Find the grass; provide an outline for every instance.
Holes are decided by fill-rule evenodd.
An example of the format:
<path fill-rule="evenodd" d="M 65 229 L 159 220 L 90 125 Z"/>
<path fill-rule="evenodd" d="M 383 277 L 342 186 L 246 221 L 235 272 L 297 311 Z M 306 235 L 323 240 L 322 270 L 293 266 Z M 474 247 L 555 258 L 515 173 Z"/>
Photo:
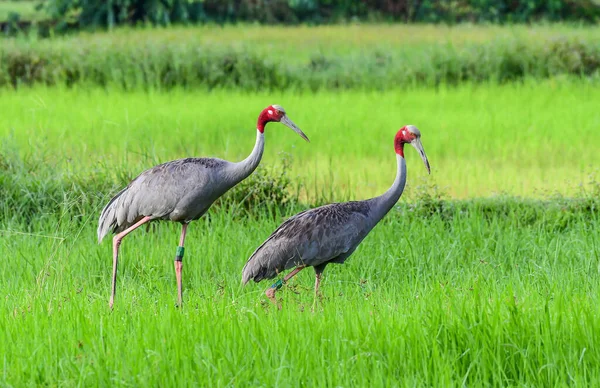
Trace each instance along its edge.
<path fill-rule="evenodd" d="M 579 206 L 559 197 L 545 204 L 497 197 L 486 201 L 440 202 L 424 186 L 441 185 L 456 198 L 490 195 L 496 187 L 531 197 L 559 188 L 571 195 L 581 188 L 559 186 L 568 180 L 575 183 L 596 163 L 597 88 L 582 81 L 554 81 L 541 84 L 406 90 L 398 93 L 251 94 L 227 92 L 133 92 L 39 88 L 2 92 L 1 98 L 10 108 L 0 118 L 4 144 L 1 172 L 0 255 L 6 259 L 0 270 L 0 385 L 223 386 L 327 386 L 591 385 L 600 378 L 597 334 L 600 324 L 598 185 L 594 183 Z M 306 198 L 334 200 L 365 198 L 388 187 L 394 175 L 391 139 L 397 127 L 409 121 L 419 125 L 434 170 L 430 180 L 423 180 L 424 169 L 416 153 L 408 149 L 409 185 L 399 207 L 390 213 L 343 266 L 329 266 L 322 284 L 323 299 L 314 308 L 312 270 L 303 271 L 279 294 L 284 308 L 279 312 L 264 299 L 263 292 L 271 283 L 240 285 L 240 272 L 247 257 L 284 219 L 300 209 L 295 205 L 241 217 L 235 209 L 216 209 L 189 228 L 184 269 L 184 308 L 177 310 L 172 262 L 179 232 L 178 225 L 166 224 L 132 234 L 122 245 L 116 309 L 110 313 L 107 304 L 110 286 L 110 239 L 98 246 L 95 231 L 99 210 L 120 182 L 154 163 L 183 156 L 215 154 L 232 159 L 242 158 L 252 146 L 254 117 L 263 105 L 278 101 L 313 140 L 308 145 L 287 130 L 272 124 L 267 129 L 267 149 L 263 165 L 277 165 L 280 151 L 293 155 L 292 184 L 304 183 Z"/>
<path fill-rule="evenodd" d="M 40 20 L 44 17 L 43 12 L 35 10 L 36 2 L 34 1 L 22 1 L 2 0 L 0 3 L 0 22 L 8 21 L 11 13 L 19 14 L 21 20 Z"/>
<path fill-rule="evenodd" d="M 256 118 L 261 109 L 272 103 L 280 103 L 311 139 L 310 145 L 281 125 L 271 124 L 267 127 L 264 166 L 277 165 L 282 152 L 292 158 L 290 175 L 295 183 L 303 183 L 302 197 L 310 201 L 334 191 L 338 199 L 362 199 L 379 194 L 390 186 L 395 174 L 392 140 L 396 131 L 405 124 L 416 124 L 423 132 L 423 143 L 432 165 L 432 173 L 429 177 L 416 152 L 407 149 L 409 187 L 435 185 L 453 198 L 485 197 L 501 193 L 518 196 L 543 197 L 555 192 L 570 196 L 597 171 L 599 156 L 592 144 L 599 144 L 600 115 L 595 103 L 600 97 L 597 85 L 583 81 L 555 80 L 542 83 L 513 84 L 501 87 L 495 85 L 432 89 L 414 88 L 396 92 L 377 93 L 363 92 L 300 94 L 283 92 L 269 93 L 211 92 L 129 92 L 82 89 L 67 90 L 39 88 L 0 92 L 0 98 L 8 108 L 0 117 L 0 135 L 24 154 L 43 154 L 45 162 L 61 170 L 87 174 L 110 170 L 123 171 L 131 178 L 156 163 L 189 156 L 215 156 L 231 160 L 242 160 L 254 145 Z"/>
<path fill-rule="evenodd" d="M 343 56 L 366 50 L 396 51 L 406 48 L 419 49 L 440 45 L 451 45 L 459 47 L 471 44 L 483 44 L 505 39 L 513 39 L 532 45 L 545 41 L 560 39 L 574 39 L 596 41 L 600 38 L 599 28 L 564 24 L 532 25 L 534 26 L 516 25 L 509 28 L 491 25 L 486 26 L 463 24 L 455 26 L 434 25 L 372 24 L 355 24 L 312 27 L 308 26 L 265 26 L 241 24 L 221 27 L 211 25 L 188 27 L 150 28 L 121 28 L 108 32 L 81 33 L 76 35 L 60 36 L 46 42 L 37 42 L 41 45 L 59 47 L 125 47 L 153 45 L 162 46 L 180 46 L 197 49 L 215 47 L 249 51 L 270 59 L 284 59 L 291 63 L 308 61 L 316 54 Z M 27 41 L 16 40 L 15 43 L 27 44 Z"/>
<path fill-rule="evenodd" d="M 34 224 L 37 234 L 24 234 L 3 230 L 0 252 L 6 260 L 0 271 L 1 311 L 0 352 L 3 356 L 0 379 L 6 386 L 55 385 L 271 386 L 332 385 L 406 386 L 423 385 L 589 385 L 600 378 L 596 365 L 600 360 L 597 333 L 600 328 L 598 301 L 600 295 L 598 257 L 599 220 L 596 213 L 574 213 L 573 221 L 558 228 L 548 216 L 531 223 L 523 222 L 518 213 L 490 219 L 474 204 L 447 220 L 437 215 L 422 217 L 395 210 L 376 228 L 346 265 L 328 267 L 322 286 L 324 297 L 313 313 L 312 271 L 301 272 L 280 294 L 284 310 L 276 311 L 261 295 L 267 283 L 240 287 L 240 271 L 248 255 L 280 222 L 269 217 L 234 221 L 232 214 L 217 212 L 190 227 L 184 269 L 184 309 L 174 308 L 175 294 L 172 260 L 179 231 L 176 225 L 162 224 L 154 233 L 136 232 L 123 243 L 116 309 L 111 313 L 107 306 L 110 283 L 110 243 L 95 244 L 95 217 L 76 229 L 67 221 Z"/>
<path fill-rule="evenodd" d="M 544 79 L 564 75 L 597 79 L 600 69 L 600 51 L 597 29 L 561 26 L 554 30 L 543 26 L 534 28 L 516 27 L 507 29 L 474 27 L 438 28 L 423 26 L 366 26 L 302 28 L 213 27 L 140 30 L 125 30 L 95 35 L 84 34 L 47 40 L 28 38 L 5 40 L 0 43 L 0 87 L 12 88 L 35 84 L 71 86 L 75 84 L 117 87 L 128 90 L 185 88 L 190 90 L 221 88 L 247 91 L 293 89 L 305 91 L 350 89 L 369 90 L 396 90 L 400 87 L 489 82 L 502 83 L 529 78 Z M 245 36 L 238 40 L 234 36 Z"/>
<path fill-rule="evenodd" d="M 428 88 L 413 85 L 384 91 L 357 90 L 308 92 L 302 88 L 245 91 L 174 86 L 170 91 L 136 87 L 128 91 L 117 85 L 0 89 L 3 108 L 0 119 L 0 254 L 4 259 L 0 271 L 0 386 L 593 386 L 599 379 L 600 219 L 598 215 L 600 188 L 597 177 L 600 114 L 598 81 L 591 77 L 555 77 L 541 82 L 525 75 L 519 83 L 471 82 Z M 242 189 L 278 194 L 261 205 L 260 195 L 240 207 L 218 206 L 189 228 L 184 263 L 184 308 L 177 309 L 173 263 L 180 227 L 165 223 L 133 233 L 122 245 L 115 311 L 108 311 L 111 264 L 110 240 L 96 244 L 96 223 L 101 206 L 128 180 L 153 164 L 186 156 L 215 156 L 231 160 L 242 160 L 253 147 L 256 117 L 261 108 L 279 102 L 311 139 L 310 145 L 279 124 L 268 124 L 263 166 Z M 313 271 L 303 271 L 279 293 L 284 309 L 278 312 L 262 294 L 270 282 L 240 286 L 241 270 L 248 256 L 283 220 L 312 203 L 368 198 L 384 191 L 394 179 L 393 135 L 400 126 L 417 124 L 433 170 L 428 177 L 416 151 L 407 149 L 408 185 L 399 205 L 375 228 L 345 265 L 328 266 L 321 288 L 323 296 L 313 311 Z M 121 39 L 196 39 L 217 45 L 247 30 L 246 41 L 280 56 L 295 53 L 302 62 L 317 48 L 342 53 L 375 43 L 378 34 L 385 45 L 415 44 L 426 48 L 426 39 L 447 38 L 458 45 L 487 40 L 495 34 L 515 34 L 524 42 L 540 36 L 580 34 L 591 41 L 596 31 L 562 26 L 504 29 L 493 27 L 381 27 L 264 28 L 240 27 L 136 31 L 63 38 L 41 44 L 72 44 L 78 39 L 127 45 Z M 268 171 L 281 165 L 281 157 L 292 164 L 284 177 Z M 5 47 L 38 42 L 4 41 Z M 226 198 L 235 203 L 245 196 L 237 194 Z M 300 43 L 299 32 L 310 38 Z M 273 205 L 292 198 L 284 207 Z"/>

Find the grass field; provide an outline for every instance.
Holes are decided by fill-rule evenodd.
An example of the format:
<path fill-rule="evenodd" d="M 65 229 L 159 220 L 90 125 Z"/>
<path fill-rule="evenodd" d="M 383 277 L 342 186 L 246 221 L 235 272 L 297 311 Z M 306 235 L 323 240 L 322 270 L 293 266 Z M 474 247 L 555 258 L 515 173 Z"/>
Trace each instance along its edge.
<path fill-rule="evenodd" d="M 353 90 L 309 92 L 305 90 L 255 91 L 141 88 L 128 91 L 110 86 L 40 87 L 0 90 L 0 257 L 0 386 L 543 386 L 594 386 L 600 379 L 600 303 L 600 202 L 599 155 L 600 95 L 597 78 L 581 76 L 507 83 L 463 83 L 457 86 L 395 88 L 388 91 Z M 122 244 L 115 310 L 109 311 L 111 240 L 96 244 L 97 218 L 102 207 L 124 182 L 156 163 L 188 156 L 212 156 L 241 161 L 254 145 L 256 117 L 263 107 L 278 102 L 312 140 L 308 144 L 280 124 L 268 124 L 263 168 L 269 169 L 291 159 L 288 189 L 300 199 L 280 207 L 265 199 L 266 207 L 216 207 L 189 228 L 184 263 L 184 307 L 177 309 L 173 261 L 180 227 L 165 223 L 133 233 Z M 313 299 L 314 271 L 303 271 L 278 293 L 284 309 L 277 311 L 262 294 L 270 282 L 240 286 L 241 270 L 250 253 L 286 218 L 314 203 L 367 198 L 383 192 L 394 180 L 393 135 L 404 124 L 418 125 L 433 172 L 428 176 L 414 148 L 407 149 L 408 183 L 401 201 L 373 231 L 344 266 L 328 266 L 321 288 L 323 300 Z M 203 42 L 235 45 L 240 28 L 250 32 L 245 39 L 301 61 L 320 49 L 359 54 L 362 42 L 373 46 L 379 33 L 391 45 L 413 44 L 425 51 L 429 40 L 447 38 L 457 45 L 502 35 L 535 40 L 536 34 L 591 38 L 597 30 L 556 26 L 528 28 L 367 26 L 353 35 L 356 26 L 288 29 L 244 27 L 140 31 L 151 41 L 167 40 L 196 31 Z M 111 34 L 85 35 L 68 39 L 106 40 Z M 131 37 L 129 32 L 117 31 L 112 37 Z M 310 38 L 303 47 L 299 34 Z M 61 39 L 40 44 L 63 44 Z"/>
<path fill-rule="evenodd" d="M 171 385 L 184 386 L 283 386 L 320 385 L 335 386 L 566 385 L 585 386 L 598 381 L 599 279 L 599 220 L 597 214 L 577 214 L 566 224 L 547 216 L 529 225 L 516 215 L 491 218 L 474 206 L 452 218 L 417 217 L 393 211 L 370 235 L 348 263 L 327 269 L 322 287 L 324 298 L 313 312 L 313 270 L 300 273 L 280 294 L 284 304 L 281 312 L 266 302 L 262 292 L 270 283 L 240 287 L 240 271 L 248 255 L 276 226 L 277 220 L 266 216 L 244 221 L 235 220 L 231 214 L 214 213 L 210 222 L 199 222 L 190 227 L 184 270 L 184 309 L 177 310 L 172 260 L 178 236 L 177 225 L 161 224 L 155 233 L 136 232 L 123 243 L 116 308 L 111 314 L 107 305 L 110 283 L 110 241 L 98 246 L 95 239 L 95 218 L 75 229 L 67 219 L 33 225 L 39 234 L 23 234 L 3 230 L 0 251 L 6 262 L 0 269 L 1 315 L 0 352 L 3 356 L 0 379 L 7 386 Z"/>
<path fill-rule="evenodd" d="M 466 25 L 450 26 L 441 25 L 363 24 L 336 25 L 315 27 L 303 26 L 264 26 L 241 24 L 240 25 L 219 27 L 212 26 L 176 27 L 165 29 L 133 29 L 125 28 L 103 33 L 84 33 L 73 36 L 60 37 L 54 40 L 36 42 L 39 46 L 68 47 L 121 47 L 154 45 L 159 46 L 170 45 L 178 47 L 194 47 L 201 49 L 214 47 L 247 50 L 269 58 L 284 58 L 292 63 L 307 61 L 316 54 L 331 55 L 354 55 L 364 51 L 382 50 L 391 54 L 396 50 L 415 49 L 419 51 L 437 45 L 450 45 L 460 47 L 465 45 L 513 39 L 535 45 L 547 40 L 566 39 L 576 39 L 597 41 L 600 37 L 600 31 L 594 27 L 559 25 L 515 26 L 511 27 Z M 18 40 L 14 44 L 31 44 L 26 41 Z"/>
<path fill-rule="evenodd" d="M 432 163 L 432 174 L 428 177 L 416 152 L 408 150 L 409 185 L 435 185 L 454 198 L 484 197 L 499 193 L 539 197 L 555 192 L 571 196 L 598 169 L 600 156 L 593 144 L 600 144 L 600 111 L 595 107 L 600 95 L 596 84 L 555 80 L 542 83 L 432 89 L 416 89 L 385 93 L 362 92 L 305 94 L 212 92 L 126 93 L 91 90 L 30 89 L 0 92 L 0 97 L 10 109 L 0 115 L 0 135 L 15 142 L 23 154 L 42 153 L 50 163 L 65 162 L 70 170 L 90 171 L 100 165 L 124 170 L 132 177 L 153 164 L 187 156 L 215 156 L 231 160 L 241 160 L 249 154 L 254 143 L 256 118 L 261 109 L 272 103 L 283 104 L 291 118 L 311 137 L 310 145 L 282 125 L 270 124 L 267 128 L 264 165 L 278 165 L 281 151 L 292 157 L 292 175 L 305 185 L 309 197 L 332 189 L 342 197 L 365 198 L 383 192 L 394 180 L 395 164 L 392 142 L 395 133 L 402 125 L 415 124 L 422 130 L 424 145 Z"/>
<path fill-rule="evenodd" d="M 374 231 L 345 266 L 329 268 L 323 285 L 324 299 L 313 313 L 312 272 L 301 273 L 281 295 L 285 309 L 277 312 L 261 295 L 267 284 L 240 286 L 240 271 L 249 254 L 293 209 L 274 217 L 263 215 L 240 219 L 233 213 L 213 211 L 210 218 L 191 226 L 184 272 L 184 310 L 176 310 L 172 260 L 179 229 L 162 223 L 155 233 L 138 232 L 124 241 L 116 309 L 111 314 L 107 307 L 110 278 L 110 241 L 97 246 L 95 232 L 98 209 L 89 209 L 74 223 L 71 213 L 40 215 L 29 225 L 22 225 L 5 204 L 0 254 L 6 259 L 0 271 L 0 292 L 3 296 L 0 352 L 3 356 L 1 378 L 4 385 L 217 385 L 297 386 L 302 385 L 507 385 L 587 384 L 598 380 L 598 331 L 599 223 L 597 210 L 565 211 L 541 212 L 534 219 L 519 209 L 489 213 L 474 204 L 448 218 L 437 215 L 422 217 L 405 210 L 392 212 Z M 409 180 L 406 198 L 415 197 L 417 183 L 441 185 L 454 197 L 488 196 L 498 190 L 531 197 L 555 189 L 569 194 L 598 161 L 596 126 L 600 118 L 593 108 L 598 90 L 581 82 L 565 82 L 431 91 L 422 89 L 379 95 L 359 93 L 309 95 L 214 93 L 123 93 L 87 90 L 36 89 L 2 93 L 1 99 L 13 109 L 0 117 L 3 136 L 27 158 L 40 157 L 51 169 L 83 175 L 112 167 L 133 174 L 156 162 L 191 155 L 215 155 L 240 160 L 253 145 L 255 112 L 270 102 L 280 102 L 313 140 L 308 144 L 277 124 L 267 127 L 267 150 L 263 164 L 278 164 L 278 151 L 294 155 L 293 176 L 336 199 L 368 197 L 388 187 L 395 172 L 390 142 L 397 127 L 409 122 L 419 125 L 434 170 L 430 180 L 422 180 L 425 171 L 414 150 L 408 150 Z M 36 180 L 36 169 L 26 172 Z M 81 193 L 101 196 L 109 193 Z"/>
<path fill-rule="evenodd" d="M 43 12 L 35 10 L 36 2 L 32 1 L 12 1 L 0 0 L 0 22 L 8 20 L 11 13 L 19 14 L 21 20 L 39 20 L 43 18 Z"/>
<path fill-rule="evenodd" d="M 478 84 L 496 83 L 501 84 L 529 79 L 541 80 L 561 76 L 568 76 L 597 81 L 600 77 L 600 50 L 598 29 L 593 27 L 543 26 L 506 28 L 463 26 L 458 27 L 362 25 L 332 26 L 315 28 L 303 27 L 283 28 L 242 25 L 233 27 L 203 27 L 163 29 L 122 29 L 109 33 L 71 35 L 49 40 L 28 36 L 0 41 L 0 88 L 14 88 L 27 85 L 118 87 L 124 90 L 217 89 L 252 92 L 290 89 L 302 92 L 322 90 L 349 90 L 396 91 L 399 87 L 453 85 L 466 82 Z"/>

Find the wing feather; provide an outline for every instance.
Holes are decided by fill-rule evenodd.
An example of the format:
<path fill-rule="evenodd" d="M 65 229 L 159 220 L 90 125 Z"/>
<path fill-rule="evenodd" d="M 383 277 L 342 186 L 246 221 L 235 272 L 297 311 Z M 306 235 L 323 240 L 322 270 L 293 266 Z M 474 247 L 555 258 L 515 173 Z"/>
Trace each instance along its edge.
<path fill-rule="evenodd" d="M 290 218 L 280 225 L 271 235 L 251 256 L 244 267 L 242 280 L 244 284 L 251 279 L 257 282 L 261 280 L 275 277 L 279 272 L 299 265 L 316 266 L 336 259 L 341 257 L 345 258 L 350 255 L 370 230 L 368 219 L 368 205 L 363 202 L 347 202 L 327 205 L 302 212 Z"/>
<path fill-rule="evenodd" d="M 230 162 L 214 158 L 186 158 L 168 162 L 158 165 L 143 172 L 130 182 L 128 186 L 111 199 L 102 212 L 99 221 L 98 236 L 100 241 L 109 231 L 118 232 L 125 229 L 146 215 L 156 219 L 164 219 L 168 218 L 174 221 L 190 221 L 202 214 L 222 192 L 228 188 L 228 184 L 222 178 L 222 173 Z"/>

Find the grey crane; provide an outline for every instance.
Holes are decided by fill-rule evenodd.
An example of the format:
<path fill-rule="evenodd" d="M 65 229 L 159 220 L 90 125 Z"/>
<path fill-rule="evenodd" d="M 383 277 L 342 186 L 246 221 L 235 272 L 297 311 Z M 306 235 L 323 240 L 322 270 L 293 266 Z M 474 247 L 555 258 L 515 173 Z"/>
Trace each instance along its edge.
<path fill-rule="evenodd" d="M 113 307 L 115 297 L 119 247 L 124 237 L 142 225 L 155 220 L 164 220 L 182 223 L 180 242 L 176 252 L 175 263 L 178 297 L 178 304 L 182 305 L 182 287 L 181 274 L 186 232 L 188 224 L 204 215 L 216 199 L 247 177 L 256 169 L 261 160 L 264 148 L 264 132 L 266 124 L 270 122 L 279 122 L 290 128 L 308 142 L 308 137 L 289 119 L 283 107 L 271 104 L 258 115 L 256 142 L 250 155 L 241 162 L 235 163 L 215 158 L 188 158 L 175 160 L 158 165 L 141 173 L 111 199 L 101 212 L 97 233 L 99 244 L 110 231 L 116 234 L 113 239 L 113 264 L 112 289 L 109 306 Z"/>
<path fill-rule="evenodd" d="M 315 271 L 315 298 L 318 294 L 321 276 L 326 266 L 331 263 L 342 264 L 351 255 L 366 236 L 389 211 L 399 199 L 404 189 L 406 181 L 406 163 L 404 157 L 404 145 L 408 143 L 417 149 L 430 174 L 430 165 L 420 140 L 421 136 L 420 131 L 414 126 L 408 125 L 401 128 L 395 136 L 394 143 L 397 160 L 397 173 L 394 183 L 383 195 L 368 200 L 329 204 L 301 212 L 291 217 L 280 225 L 263 244 L 259 246 L 249 258 L 242 272 L 243 285 L 252 279 L 256 282 L 276 277 L 280 272 L 295 267 L 283 280 L 279 280 L 265 291 L 266 296 L 276 305 L 275 292 L 279 289 L 291 278 L 306 267 L 313 267 Z"/>

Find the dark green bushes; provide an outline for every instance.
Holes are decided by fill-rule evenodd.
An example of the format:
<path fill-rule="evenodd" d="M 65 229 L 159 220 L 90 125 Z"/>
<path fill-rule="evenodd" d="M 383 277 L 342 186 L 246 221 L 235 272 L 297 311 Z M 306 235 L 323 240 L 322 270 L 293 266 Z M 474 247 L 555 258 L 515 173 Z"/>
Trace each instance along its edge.
<path fill-rule="evenodd" d="M 165 1 L 150 0 L 48 0 L 43 4 L 51 19 L 73 22 L 80 27 L 110 27 L 121 24 L 149 23 L 164 25 L 172 23 L 203 22 L 216 22 L 220 23 L 246 21 L 272 24 L 277 23 L 291 24 L 300 23 L 320 24 L 348 20 L 379 20 L 413 22 L 439 22 L 452 23 L 465 22 L 529 22 L 542 20 L 555 21 L 581 21 L 594 22 L 600 19 L 600 7 L 595 0 L 539 0 L 519 1 L 497 0 L 377 0 L 352 1 L 348 0 L 199 0 L 192 1 L 174 0 Z"/>
<path fill-rule="evenodd" d="M 196 47 L 192 45 L 140 42 L 134 45 L 100 45 L 80 40 L 78 45 L 68 44 L 64 41 L 31 43 L 19 42 L 0 46 L 0 87 L 16 87 L 35 84 L 71 86 L 77 84 L 115 86 L 128 90 L 140 88 L 167 89 L 175 87 L 192 88 L 232 88 L 244 90 L 295 88 L 301 90 L 336 89 L 391 89 L 414 85 L 456 84 L 464 81 L 475 82 L 507 82 L 529 77 L 541 79 L 559 75 L 590 76 L 597 74 L 600 67 L 600 42 L 564 38 L 527 44 L 516 39 L 499 39 L 493 42 L 456 47 L 448 45 L 436 45 L 385 51 L 376 49 L 340 56 L 318 54 L 306 63 L 290 63 L 284 58 L 260 56 L 250 49 L 238 50 Z"/>

